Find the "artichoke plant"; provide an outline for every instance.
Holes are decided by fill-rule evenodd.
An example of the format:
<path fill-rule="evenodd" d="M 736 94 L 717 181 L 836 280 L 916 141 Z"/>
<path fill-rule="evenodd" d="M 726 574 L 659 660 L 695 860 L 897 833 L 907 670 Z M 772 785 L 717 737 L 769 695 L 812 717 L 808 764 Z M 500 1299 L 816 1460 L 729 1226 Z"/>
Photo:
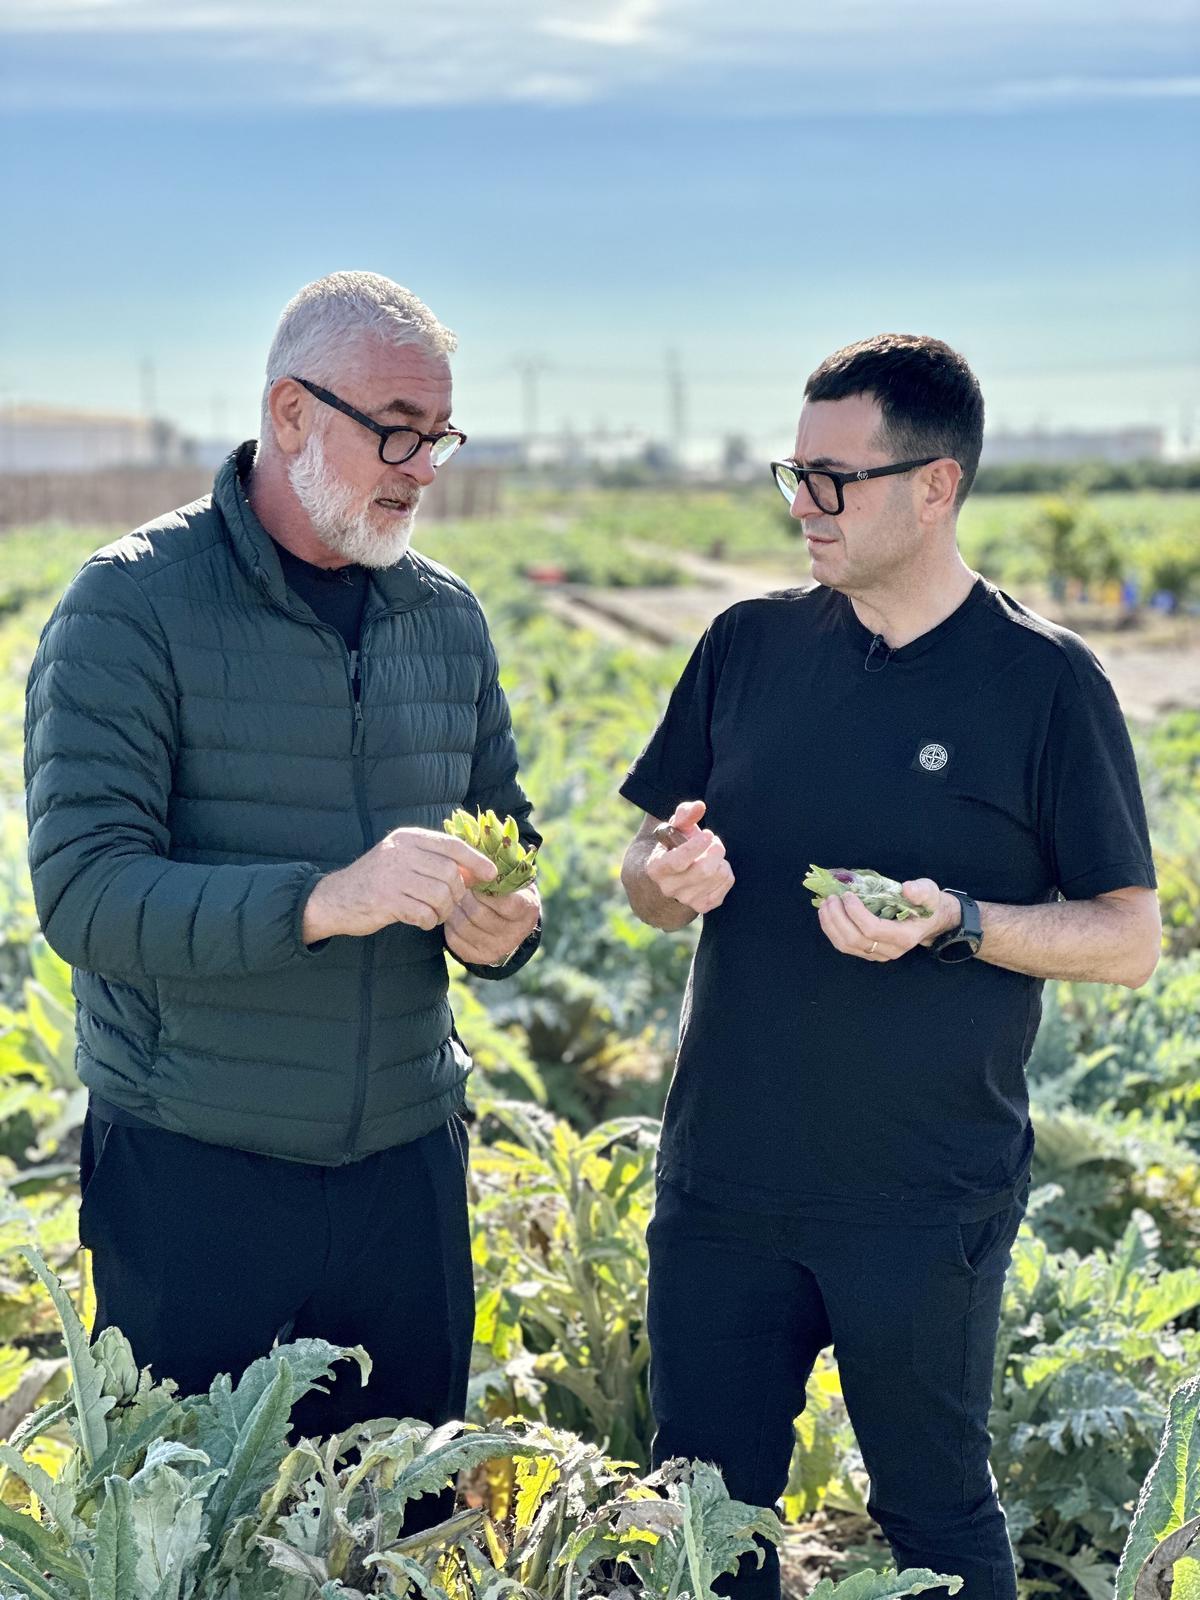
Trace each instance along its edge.
<path fill-rule="evenodd" d="M 456 809 L 452 816 L 444 821 L 443 826 L 447 834 L 460 839 L 485 854 L 497 867 L 497 876 L 493 881 L 474 885 L 475 893 L 486 896 L 506 895 L 530 884 L 536 877 L 536 850 L 524 848 L 520 843 L 518 826 L 514 818 L 507 816 L 502 823 L 493 810 L 478 811 L 474 817 L 464 809 Z"/>
<path fill-rule="evenodd" d="M 933 914 L 931 908 L 911 903 L 903 895 L 899 882 L 869 869 L 826 869 L 810 864 L 809 873 L 803 880 L 803 886 L 813 892 L 812 905 L 818 908 L 829 896 L 855 893 L 869 912 L 883 919 L 903 921 L 913 917 L 929 918 Z"/>

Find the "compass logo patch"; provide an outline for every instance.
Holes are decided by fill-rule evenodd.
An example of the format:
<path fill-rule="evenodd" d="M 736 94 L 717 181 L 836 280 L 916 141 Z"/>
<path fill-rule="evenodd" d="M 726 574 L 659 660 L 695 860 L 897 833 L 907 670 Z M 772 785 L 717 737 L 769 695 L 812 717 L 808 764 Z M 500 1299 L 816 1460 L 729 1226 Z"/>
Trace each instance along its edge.
<path fill-rule="evenodd" d="M 931 773 L 937 773 L 944 769 L 950 760 L 951 750 L 941 743 L 932 741 L 922 745 L 918 752 L 913 765 Z"/>

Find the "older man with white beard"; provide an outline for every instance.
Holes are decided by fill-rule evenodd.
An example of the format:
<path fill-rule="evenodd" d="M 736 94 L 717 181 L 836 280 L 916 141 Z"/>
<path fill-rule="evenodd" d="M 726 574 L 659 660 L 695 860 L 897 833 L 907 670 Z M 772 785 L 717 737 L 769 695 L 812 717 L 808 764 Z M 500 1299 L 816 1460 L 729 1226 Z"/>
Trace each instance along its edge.
<path fill-rule="evenodd" d="M 534 953 L 541 928 L 536 891 L 483 899 L 472 890 L 496 875 L 493 863 L 440 827 L 458 805 L 514 815 L 526 844 L 540 843 L 520 782 L 508 710 L 483 612 L 464 581 L 408 548 L 421 491 L 465 439 L 450 423 L 452 336 L 412 293 L 375 274 L 341 271 L 308 286 L 285 308 L 268 360 L 260 441 L 242 446 L 221 468 L 212 494 L 97 552 L 67 589 L 43 635 L 28 685 L 27 766 L 32 881 L 46 938 L 75 968 L 79 1072 L 91 1095 L 81 1159 L 80 1239 L 93 1253 L 98 1330 L 120 1325 L 140 1362 L 192 1393 L 268 1351 L 276 1338 L 312 1336 L 367 1348 L 375 1364 L 368 1388 L 344 1376 L 297 1406 L 296 1430 L 324 1434 L 374 1415 L 417 1416 L 437 1424 L 464 1413 L 474 1298 L 465 1196 L 464 1084 L 471 1064 L 447 1004 L 446 950 L 481 978 L 507 977 Z"/>

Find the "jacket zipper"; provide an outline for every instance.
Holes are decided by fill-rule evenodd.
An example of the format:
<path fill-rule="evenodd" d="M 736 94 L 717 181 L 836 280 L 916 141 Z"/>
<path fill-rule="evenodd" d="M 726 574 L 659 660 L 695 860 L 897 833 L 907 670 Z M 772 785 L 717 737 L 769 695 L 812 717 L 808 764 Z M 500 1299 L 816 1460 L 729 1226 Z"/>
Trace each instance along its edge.
<path fill-rule="evenodd" d="M 361 751 L 364 723 L 361 702 L 361 664 L 359 650 L 350 651 L 349 665 L 354 722 L 352 741 L 352 755 L 358 757 Z"/>
<path fill-rule="evenodd" d="M 355 1069 L 355 1086 L 347 1137 L 346 1160 L 352 1161 L 360 1132 L 366 1101 L 371 1023 L 371 992 L 376 941 L 368 937 L 365 941 L 360 979 L 360 1003 L 358 1041 Z M 362 703 L 364 684 L 364 658 L 361 650 L 349 652 L 347 667 L 349 675 L 353 712 L 352 756 L 354 793 L 365 851 L 371 849 L 375 843 L 367 800 L 364 765 L 362 753 L 364 726 Z M 360 643 L 364 641 L 370 622 L 364 622 Z"/>
<path fill-rule="evenodd" d="M 342 649 L 352 710 L 352 735 L 353 785 L 364 851 L 371 849 L 375 843 L 367 800 L 363 759 L 364 718 L 362 706 L 365 658 L 361 647 L 371 626 L 382 617 L 416 609 L 423 601 L 411 606 L 389 606 L 364 619 L 357 652 L 348 650 L 343 637 L 336 628 L 315 618 L 307 618 L 269 593 L 269 581 L 260 567 L 257 571 L 258 581 L 268 601 L 296 620 L 334 636 Z M 360 1133 L 366 1098 L 370 1033 L 370 999 L 374 962 L 375 944 L 373 939 L 365 938 L 360 981 L 360 1005 L 358 1043 L 355 1065 L 355 1090 L 348 1130 L 347 1145 L 341 1160 L 345 1165 L 354 1159 L 354 1150 Z"/>

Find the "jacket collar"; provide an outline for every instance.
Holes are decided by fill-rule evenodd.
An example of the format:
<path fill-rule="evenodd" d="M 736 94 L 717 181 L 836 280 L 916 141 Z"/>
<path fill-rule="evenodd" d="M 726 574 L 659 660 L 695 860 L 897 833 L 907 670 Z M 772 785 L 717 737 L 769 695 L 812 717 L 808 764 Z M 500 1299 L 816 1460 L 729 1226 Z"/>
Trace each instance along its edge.
<path fill-rule="evenodd" d="M 271 601 L 290 612 L 296 603 L 287 588 L 275 545 L 253 510 L 245 488 L 254 460 L 256 441 L 249 440 L 234 450 L 221 466 L 214 482 L 213 503 L 223 519 L 236 558 L 251 582 L 261 588 Z M 410 551 L 394 567 L 371 569 L 367 613 L 410 609 L 424 604 L 433 598 L 433 586 Z"/>

